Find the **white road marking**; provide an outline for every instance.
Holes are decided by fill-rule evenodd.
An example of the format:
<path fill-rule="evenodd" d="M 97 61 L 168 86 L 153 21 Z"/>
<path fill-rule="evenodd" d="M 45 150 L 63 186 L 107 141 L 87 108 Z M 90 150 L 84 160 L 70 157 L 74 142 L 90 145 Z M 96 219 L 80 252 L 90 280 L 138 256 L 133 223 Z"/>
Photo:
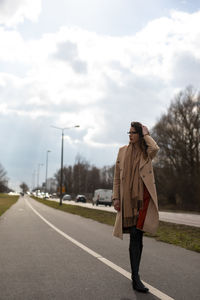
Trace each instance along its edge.
<path fill-rule="evenodd" d="M 131 273 L 127 271 L 115 264 L 109 260 L 103 257 L 99 254 L 86 246 L 79 242 L 62 231 L 56 227 L 42 216 L 38 211 L 34 209 L 30 203 L 25 199 L 27 204 L 34 212 L 37 215 L 47 224 L 57 232 L 64 237 L 83 250 L 97 259 L 122 275 L 131 280 Z M 175 299 L 167 295 L 150 285 L 143 281 L 142 281 L 149 289 L 150 292 L 158 298 L 162 300 L 173 300 Z"/>

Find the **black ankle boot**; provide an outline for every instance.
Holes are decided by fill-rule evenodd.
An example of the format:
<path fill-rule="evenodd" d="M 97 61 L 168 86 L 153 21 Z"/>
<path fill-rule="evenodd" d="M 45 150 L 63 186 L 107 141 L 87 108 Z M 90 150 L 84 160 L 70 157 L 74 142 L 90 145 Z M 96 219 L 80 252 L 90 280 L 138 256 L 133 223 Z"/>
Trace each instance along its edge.
<path fill-rule="evenodd" d="M 134 277 L 132 277 L 132 285 L 133 289 L 143 293 L 147 293 L 149 290 L 148 288 L 144 286 L 144 285 L 140 279 L 139 275 L 138 275 Z"/>

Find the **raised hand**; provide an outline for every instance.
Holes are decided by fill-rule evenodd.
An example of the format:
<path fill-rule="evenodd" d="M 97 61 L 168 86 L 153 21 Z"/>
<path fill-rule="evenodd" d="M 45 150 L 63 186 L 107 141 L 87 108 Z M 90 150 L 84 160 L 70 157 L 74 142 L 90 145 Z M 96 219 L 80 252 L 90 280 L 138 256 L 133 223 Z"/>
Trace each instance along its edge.
<path fill-rule="evenodd" d="M 149 132 L 148 128 L 144 125 L 142 125 L 142 131 L 143 135 L 145 135 L 149 134 Z"/>

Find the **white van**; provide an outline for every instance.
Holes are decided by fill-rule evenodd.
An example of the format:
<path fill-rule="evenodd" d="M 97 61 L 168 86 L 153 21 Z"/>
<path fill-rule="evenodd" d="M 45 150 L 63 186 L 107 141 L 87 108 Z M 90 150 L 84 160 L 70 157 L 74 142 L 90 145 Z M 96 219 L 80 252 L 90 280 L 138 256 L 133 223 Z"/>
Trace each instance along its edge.
<path fill-rule="evenodd" d="M 93 200 L 93 205 L 97 204 L 95 205 L 99 206 L 97 205 L 102 204 L 107 206 L 107 205 L 111 206 L 112 204 L 112 190 L 106 189 L 97 189 L 96 191 L 95 189 Z"/>

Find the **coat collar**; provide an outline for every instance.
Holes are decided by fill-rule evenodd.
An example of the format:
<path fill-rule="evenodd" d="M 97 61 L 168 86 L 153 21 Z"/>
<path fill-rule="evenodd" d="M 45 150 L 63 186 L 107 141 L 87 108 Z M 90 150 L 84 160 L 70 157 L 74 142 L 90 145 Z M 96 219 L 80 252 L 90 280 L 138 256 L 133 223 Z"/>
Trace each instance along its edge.
<path fill-rule="evenodd" d="M 140 163 L 139 167 L 140 171 L 147 162 L 146 158 L 145 160 L 142 154 L 141 156 Z M 121 148 L 124 150 L 123 153 L 123 161 L 124 163 L 124 159 L 126 154 L 127 148 L 129 146 L 125 145 L 125 146 Z"/>

